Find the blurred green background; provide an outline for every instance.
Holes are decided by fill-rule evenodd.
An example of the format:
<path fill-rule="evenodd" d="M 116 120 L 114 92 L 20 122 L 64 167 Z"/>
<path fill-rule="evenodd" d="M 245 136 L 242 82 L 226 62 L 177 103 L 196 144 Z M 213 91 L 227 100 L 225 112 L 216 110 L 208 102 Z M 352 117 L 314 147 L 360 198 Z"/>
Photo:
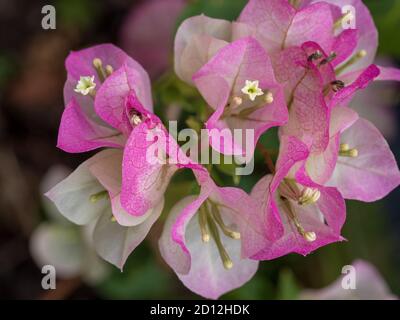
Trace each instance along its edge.
<path fill-rule="evenodd" d="M 109 0 L 102 1 L 82 0 L 58 0 L 53 2 L 57 12 L 57 30 L 45 30 L 40 27 L 41 7 L 49 2 L 14 0 L 0 0 L 0 186 L 0 298 L 48 298 L 39 287 L 42 275 L 30 256 L 29 239 L 32 232 L 40 222 L 47 219 L 39 188 L 42 179 L 50 167 L 60 163 L 73 169 L 89 154 L 71 155 L 56 149 L 57 130 L 63 107 L 62 88 L 65 78 L 64 61 L 69 51 L 103 42 L 126 43 L 125 35 L 121 31 L 131 12 L 141 7 L 145 1 Z M 386 280 L 394 294 L 400 296 L 400 240 L 399 189 L 383 200 L 370 204 L 348 201 L 348 216 L 343 235 L 348 241 L 323 247 L 306 258 L 296 255 L 291 255 L 272 261 L 262 262 L 256 275 L 248 284 L 222 297 L 229 299 L 294 299 L 303 288 L 323 288 L 339 277 L 342 267 L 357 259 L 364 259 L 374 264 Z M 149 237 L 130 257 L 123 273 L 113 267 L 108 277 L 95 285 L 88 285 L 79 279 L 61 279 L 59 285 L 65 290 L 52 298 L 73 299 L 88 298 L 133 299 L 187 299 L 198 298 L 182 286 L 174 274 L 162 260 L 157 249 L 157 242 L 162 226 L 161 221 L 153 229 Z M 400 1 L 396 0 L 365 0 L 375 19 L 380 35 L 379 55 L 395 64 L 400 62 Z M 190 117 L 192 110 L 201 102 L 195 93 L 180 84 L 170 75 L 171 64 L 161 74 L 158 69 L 152 74 L 154 82 L 156 109 L 164 118 L 165 105 L 178 104 L 183 108 L 183 117 Z M 235 19 L 247 0 L 192 0 L 187 2 L 178 15 L 174 29 L 187 17 L 202 13 L 216 18 Z M 184 174 L 176 177 L 174 187 L 168 189 L 166 212 L 188 189 L 188 177 Z M 248 191 L 265 172 L 260 155 L 257 155 L 258 168 L 254 175 L 242 179 L 239 184 Z M 391 120 L 397 129 L 399 122 L 399 90 L 397 85 L 390 110 Z M 400 159 L 400 141 L 395 129 L 388 137 L 396 158 Z M 276 131 L 272 130 L 261 139 L 270 148 L 276 142 Z M 220 169 L 219 176 L 228 183 L 234 183 L 227 173 Z M 172 47 L 167 47 L 168 61 L 172 61 Z M 154 25 L 153 33 L 158 33 L 157 25 Z M 180 97 L 185 91 L 185 99 Z"/>

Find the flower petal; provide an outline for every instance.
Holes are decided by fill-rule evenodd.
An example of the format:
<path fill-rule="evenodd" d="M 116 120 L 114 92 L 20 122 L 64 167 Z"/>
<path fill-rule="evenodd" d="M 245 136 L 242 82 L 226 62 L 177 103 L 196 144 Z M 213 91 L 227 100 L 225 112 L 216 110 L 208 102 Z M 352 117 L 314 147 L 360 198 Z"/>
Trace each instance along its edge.
<path fill-rule="evenodd" d="M 231 23 L 228 21 L 210 18 L 203 15 L 187 18 L 180 26 L 175 37 L 175 50 L 174 54 L 175 60 L 174 62 L 176 74 L 184 81 L 188 83 L 192 83 L 192 75 L 199 69 L 221 48 L 226 45 L 231 38 Z"/>
<path fill-rule="evenodd" d="M 93 60 L 96 58 L 101 59 L 103 66 L 110 65 L 115 70 L 121 67 L 124 62 L 129 58 L 127 54 L 120 49 L 115 46 L 111 44 L 102 44 L 78 51 L 74 51 L 69 54 L 66 60 L 65 65 L 69 76 L 77 82 L 81 76 L 95 76 L 95 83 L 99 85 L 101 82 L 96 72 L 96 70 L 93 66 Z"/>
<path fill-rule="evenodd" d="M 386 67 L 378 66 L 378 67 L 380 71 L 380 75 L 375 79 L 377 80 L 396 81 L 400 81 L 400 69 L 391 67 Z"/>
<path fill-rule="evenodd" d="M 341 90 L 338 91 L 332 98 L 329 103 L 329 106 L 332 107 L 342 104 L 347 104 L 352 98 L 357 91 L 366 88 L 370 82 L 372 82 L 375 78 L 379 76 L 380 71 L 376 65 L 371 65 L 363 71 L 357 78 L 356 80 Z M 343 77 L 342 80 L 346 80 Z"/>
<path fill-rule="evenodd" d="M 186 242 L 188 253 L 194 255 L 188 271 L 183 274 L 179 273 L 180 267 L 176 267 L 176 261 L 185 261 L 186 259 L 180 246 L 172 242 L 170 236 L 176 218 L 181 214 L 181 209 L 193 200 L 193 197 L 189 197 L 178 203 L 172 210 L 164 229 L 160 242 L 160 250 L 164 258 L 173 268 L 184 285 L 194 292 L 206 298 L 216 299 L 223 294 L 234 289 L 239 287 L 252 278 L 258 267 L 258 262 L 247 259 L 241 259 L 240 254 L 241 250 L 240 245 L 240 241 L 229 238 L 221 233 L 221 239 L 233 262 L 233 266 L 231 270 L 226 270 L 223 265 L 214 241 L 207 243 L 203 243 L 201 239 L 200 229 L 197 218 L 193 215 L 186 227 Z"/>
<path fill-rule="evenodd" d="M 357 70 L 361 70 L 365 68 L 369 65 L 374 62 L 378 45 L 378 33 L 373 19 L 369 11 L 368 7 L 364 4 L 362 0 L 322 0 L 325 2 L 332 4 L 340 8 L 351 5 L 354 9 L 356 22 L 356 28 L 358 35 L 357 47 L 356 47 L 354 52 L 358 52 L 361 50 L 366 50 L 367 55 L 355 63 L 348 67 L 345 71 L 347 73 Z M 320 0 L 315 0 L 312 2 L 320 2 Z"/>
<path fill-rule="evenodd" d="M 133 129 L 126 145 L 123 158 L 122 179 L 121 204 L 126 211 L 132 215 L 137 216 L 143 215 L 151 208 L 161 200 L 172 176 L 178 168 L 177 166 L 165 163 L 156 159 L 151 160 L 152 155 L 150 153 L 152 149 L 155 154 L 158 150 L 166 156 L 165 144 L 166 138 L 170 136 L 163 131 L 156 128 L 150 129 L 148 125 L 143 122 Z M 155 135 L 151 138 L 151 134 Z M 157 138 L 157 140 L 152 139 Z"/>
<path fill-rule="evenodd" d="M 72 278 L 80 275 L 83 263 L 84 253 L 84 247 L 81 241 L 79 232 L 72 226 L 65 226 L 46 223 L 42 223 L 39 227 L 34 230 L 30 240 L 30 250 L 35 261 L 40 268 L 45 265 L 51 265 L 55 267 L 57 271 L 57 276 L 64 278 Z"/>
<path fill-rule="evenodd" d="M 266 50 L 270 53 L 276 52 L 292 46 L 299 46 L 303 43 L 309 41 L 314 41 L 318 43 L 327 51 L 331 48 L 333 39 L 333 20 L 331 6 L 325 3 L 317 3 L 298 10 L 291 6 L 288 1 L 274 0 L 250 0 L 242 12 L 238 20 L 241 23 L 245 23 L 253 28 L 253 35 L 259 40 Z"/>
<path fill-rule="evenodd" d="M 349 58 L 354 51 L 357 46 L 358 38 L 358 31 L 353 29 L 348 29 L 341 32 L 335 39 L 332 45 L 331 51 L 335 53 L 336 55 L 335 59 L 331 62 L 334 67 L 338 66 Z"/>
<path fill-rule="evenodd" d="M 221 145 L 220 140 L 214 138 L 213 129 L 220 133 L 225 129 L 230 129 L 232 138 L 234 136 L 233 129 L 241 129 L 243 133 L 246 129 L 254 130 L 254 141 L 249 141 L 255 145 L 261 134 L 271 127 L 283 124 L 287 119 L 287 112 L 282 87 L 277 83 L 269 57 L 257 41 L 252 38 L 245 38 L 236 41 L 220 50 L 214 57 L 193 76 L 193 80 L 200 92 L 212 108 L 217 110 L 207 122 L 206 126 L 209 131 L 211 145 L 218 151 L 227 154 L 245 154 L 246 147 L 251 155 L 255 149 L 250 150 L 244 138 L 239 141 L 229 139 Z M 228 102 L 229 97 L 241 96 L 246 81 L 258 81 L 260 89 L 271 92 L 274 98 L 272 103 L 260 102 L 260 106 L 247 115 L 240 115 L 247 110 L 245 109 L 238 114 L 229 115 L 221 118 Z M 254 106 L 249 106 L 249 111 Z M 243 105 L 247 104 L 246 100 Z"/>
<path fill-rule="evenodd" d="M 106 198 L 99 199 L 95 202 L 90 201 L 90 197 L 101 192 L 105 189 L 92 174 L 89 170 L 90 165 L 97 162 L 101 162 L 103 157 L 107 157 L 110 151 L 111 150 L 105 150 L 100 152 L 80 165 L 75 171 L 45 194 L 49 199 L 53 201 L 60 212 L 69 220 L 78 225 L 84 225 L 96 219 L 100 214 L 102 210 L 106 207 L 109 200 Z"/>
<path fill-rule="evenodd" d="M 400 173 L 395 159 L 386 141 L 377 129 L 369 122 L 363 119 L 359 119 L 355 124 L 345 131 L 342 136 L 342 143 L 346 143 L 358 150 L 358 156 L 354 158 L 346 157 L 339 157 L 335 170 L 328 184 L 337 187 L 344 197 L 348 199 L 353 199 L 370 202 L 381 199 L 399 185 L 400 181 Z"/>
<path fill-rule="evenodd" d="M 174 223 L 171 227 L 171 238 L 175 245 L 180 250 L 179 259 L 177 260 L 177 264 L 170 263 L 171 267 L 178 273 L 183 274 L 189 273 L 191 266 L 192 261 L 190 253 L 187 245 L 185 236 L 187 227 L 192 218 L 194 217 L 200 207 L 203 203 L 209 196 L 212 191 L 211 183 L 203 183 L 201 189 L 200 194 L 197 198 L 193 199 L 191 198 L 192 201 L 187 204 L 179 213 L 179 216 L 176 212 L 176 218 L 173 219 Z"/>
<path fill-rule="evenodd" d="M 323 83 L 321 75 L 318 70 L 313 64 L 310 63 L 303 76 L 297 83 L 291 96 L 288 104 L 289 112 L 289 122 L 281 128 L 282 134 L 296 137 L 309 147 L 312 152 L 325 150 L 329 142 L 329 122 L 330 112 L 325 102 L 325 98 L 323 94 Z"/>
<path fill-rule="evenodd" d="M 268 237 L 270 241 L 278 240 L 282 235 L 284 230 L 282 224 L 281 219 L 277 205 L 273 195 L 274 195 L 283 179 L 292 171 L 295 171 L 299 164 L 309 156 L 309 151 L 306 145 L 294 137 L 288 136 L 282 136 L 280 140 L 280 147 L 279 156 L 276 165 L 276 171 L 270 184 L 265 190 L 265 205 L 261 207 L 265 215 L 266 225 L 269 235 Z M 254 194 L 259 194 L 258 190 L 251 193 Z M 264 185 L 261 181 L 260 185 Z"/>
<path fill-rule="evenodd" d="M 128 227 L 122 226 L 112 220 L 112 215 L 110 207 L 101 215 L 96 224 L 93 234 L 94 245 L 98 254 L 104 259 L 122 270 L 127 259 L 131 253 L 145 238 L 152 226 L 159 217 L 161 213 L 164 203 L 163 198 L 155 208 L 151 215 L 142 223 L 136 226 Z"/>
<path fill-rule="evenodd" d="M 57 147 L 67 152 L 74 153 L 84 152 L 96 149 L 102 147 L 123 147 L 125 138 L 117 131 L 104 125 L 97 123 L 88 117 L 73 98 L 67 105 L 63 113 L 59 129 Z"/>
<path fill-rule="evenodd" d="M 174 205 L 165 222 L 162 234 L 159 240 L 159 247 L 161 255 L 169 266 L 177 273 L 184 274 L 190 273 L 191 258 L 185 242 L 186 223 L 181 229 L 179 237 L 182 244 L 173 239 L 173 235 L 176 224 L 176 220 L 183 215 L 186 208 L 196 201 L 196 196 L 189 196 L 182 199 Z M 197 211 L 198 207 L 202 204 L 200 203 L 197 208 L 191 211 L 189 221 Z"/>
<path fill-rule="evenodd" d="M 126 100 L 131 93 L 134 93 L 140 103 L 147 111 L 152 112 L 153 108 L 150 83 L 149 77 L 145 70 L 135 61 L 130 59 L 117 70 L 112 73 L 106 80 L 97 92 L 95 102 L 95 109 L 97 114 L 108 124 L 122 132 L 128 136 L 131 131 L 131 126 L 126 115 Z"/>
<path fill-rule="evenodd" d="M 323 185 L 329 180 L 335 168 L 337 160 L 340 141 L 340 136 L 342 132 L 353 124 L 358 118 L 358 114 L 349 108 L 345 107 L 334 107 L 331 113 L 329 133 L 330 137 L 329 143 L 326 149 L 321 152 L 315 152 L 310 154 L 306 162 L 307 173 L 314 182 Z"/>
<path fill-rule="evenodd" d="M 255 186 L 252 191 L 252 197 L 260 199 L 261 207 L 266 208 L 268 215 L 280 214 L 282 223 L 282 234 L 279 238 L 265 242 L 265 247 L 251 258 L 259 260 L 271 260 L 285 255 L 292 252 L 305 255 L 318 248 L 333 242 L 343 240 L 340 235 L 340 229 L 344 222 L 345 214 L 344 202 L 339 193 L 333 188 L 321 188 L 321 196 L 316 205 L 301 206 L 292 200 L 288 200 L 299 222 L 306 231 L 313 231 L 316 235 L 316 240 L 312 242 L 306 241 L 297 231 L 286 212 L 287 208 L 276 194 L 271 193 L 267 193 L 267 197 L 260 198 L 266 190 L 271 189 L 272 185 L 272 176 L 270 175 L 261 179 Z M 269 206 L 268 203 L 274 203 L 276 207 Z M 327 221 L 328 225 L 324 224 L 324 217 Z"/>
<path fill-rule="evenodd" d="M 142 216 L 138 217 L 130 215 L 122 208 L 120 200 L 122 177 L 122 161 L 123 153 L 119 150 L 110 150 L 107 156 L 104 156 L 101 161 L 91 164 L 89 167 L 90 172 L 92 173 L 108 192 L 110 197 L 113 215 L 119 224 L 123 226 L 135 226 L 144 222 L 153 212 L 154 208 L 150 208 L 147 213 Z"/>

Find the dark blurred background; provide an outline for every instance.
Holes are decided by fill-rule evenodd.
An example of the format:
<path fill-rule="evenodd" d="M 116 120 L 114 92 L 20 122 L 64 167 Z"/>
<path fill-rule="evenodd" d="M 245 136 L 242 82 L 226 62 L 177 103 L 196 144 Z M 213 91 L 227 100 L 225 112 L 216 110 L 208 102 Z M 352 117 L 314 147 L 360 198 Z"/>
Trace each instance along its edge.
<path fill-rule="evenodd" d="M 56 291 L 44 292 L 41 287 L 42 274 L 30 254 L 30 236 L 40 223 L 49 219 L 42 199 L 40 186 L 43 178 L 54 165 L 63 165 L 71 169 L 75 168 L 91 154 L 68 154 L 56 148 L 57 131 L 63 108 L 63 86 L 66 76 L 64 61 L 69 52 L 98 43 L 109 42 L 120 45 L 147 68 L 155 81 L 164 72 L 171 69 L 173 31 L 184 18 L 202 12 L 213 17 L 235 19 L 246 1 L 242 0 L 204 0 L 180 1 L 164 0 L 173 10 L 162 10 L 148 14 L 144 7 L 150 0 L 135 1 L 121 0 L 60 0 L 54 1 L 0 0 L 0 299 L 31 299 L 50 298 L 73 299 L 110 298 L 136 299 L 159 298 L 188 299 L 197 297 L 183 287 L 169 268 L 162 262 L 157 249 L 157 241 L 162 225 L 155 225 L 149 237 L 130 257 L 123 273 L 111 267 L 107 275 L 100 281 L 90 284 L 77 275 L 59 280 Z M 306 258 L 293 254 L 277 260 L 262 263 L 256 276 L 245 286 L 223 297 L 234 299 L 276 299 L 295 298 L 303 288 L 323 288 L 339 277 L 342 266 L 358 259 L 368 260 L 380 271 L 394 294 L 400 295 L 400 224 L 399 206 L 400 192 L 398 188 L 383 200 L 370 204 L 348 201 L 348 217 L 343 234 L 349 241 L 324 247 Z M 365 1 L 372 11 L 380 33 L 379 56 L 387 62 L 397 66 L 400 61 L 400 1 L 393 0 Z M 399 115 L 399 86 L 387 83 L 375 88 L 371 95 L 381 97 L 385 105 L 361 105 L 355 106 L 364 116 L 375 118 L 388 139 L 396 158 L 400 160 Z M 52 4 L 56 8 L 57 30 L 42 30 L 42 6 Z M 146 53 L 152 51 L 160 52 L 160 56 L 149 59 Z M 363 96 L 358 101 L 362 104 L 368 104 L 373 99 Z M 163 23 L 171 26 L 171 35 L 165 33 Z"/>

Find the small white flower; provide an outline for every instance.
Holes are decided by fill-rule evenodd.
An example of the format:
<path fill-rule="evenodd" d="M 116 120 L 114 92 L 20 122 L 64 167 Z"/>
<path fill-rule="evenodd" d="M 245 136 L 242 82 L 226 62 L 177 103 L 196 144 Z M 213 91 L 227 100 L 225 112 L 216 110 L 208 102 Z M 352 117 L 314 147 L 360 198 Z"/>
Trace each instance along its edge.
<path fill-rule="evenodd" d="M 252 81 L 246 80 L 246 84 L 241 90 L 243 93 L 248 95 L 251 101 L 254 101 L 258 95 L 259 97 L 265 93 L 259 87 L 259 82 L 258 80 Z"/>
<path fill-rule="evenodd" d="M 95 76 L 81 76 L 74 91 L 83 95 L 87 95 L 96 88 L 96 84 L 94 81 Z"/>

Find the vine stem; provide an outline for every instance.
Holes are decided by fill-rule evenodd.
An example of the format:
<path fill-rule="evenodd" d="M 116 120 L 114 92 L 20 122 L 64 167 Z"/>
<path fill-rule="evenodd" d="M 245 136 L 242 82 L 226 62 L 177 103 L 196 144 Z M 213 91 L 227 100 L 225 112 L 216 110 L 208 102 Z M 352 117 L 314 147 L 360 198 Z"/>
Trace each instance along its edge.
<path fill-rule="evenodd" d="M 271 173 L 274 174 L 275 172 L 275 166 L 273 162 L 270 154 L 268 150 L 260 143 L 259 142 L 256 146 L 256 147 L 260 152 L 264 158 L 264 161 L 268 168 Z"/>

